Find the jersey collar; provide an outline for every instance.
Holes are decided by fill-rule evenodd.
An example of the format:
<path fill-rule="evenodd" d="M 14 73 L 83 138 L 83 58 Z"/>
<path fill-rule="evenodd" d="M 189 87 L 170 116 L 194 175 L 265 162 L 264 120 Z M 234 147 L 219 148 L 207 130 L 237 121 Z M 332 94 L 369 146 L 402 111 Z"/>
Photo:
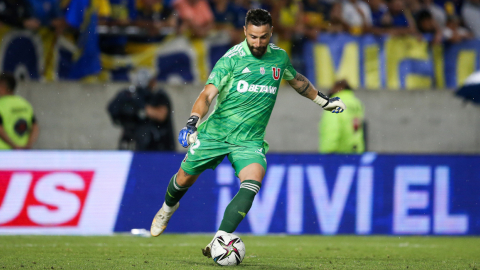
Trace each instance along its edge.
<path fill-rule="evenodd" d="M 244 50 L 247 55 L 251 55 L 251 52 L 248 46 L 246 39 L 242 42 L 242 46 Z M 270 42 L 267 46 L 267 49 L 266 53 L 271 53 Z"/>

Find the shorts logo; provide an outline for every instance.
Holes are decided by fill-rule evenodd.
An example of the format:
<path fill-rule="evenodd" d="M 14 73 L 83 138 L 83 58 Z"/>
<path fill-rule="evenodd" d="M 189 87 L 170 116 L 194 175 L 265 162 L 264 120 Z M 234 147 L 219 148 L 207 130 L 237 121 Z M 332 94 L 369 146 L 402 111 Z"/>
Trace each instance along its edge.
<path fill-rule="evenodd" d="M 281 72 L 280 74 L 281 69 L 280 68 L 272 67 L 272 73 L 273 77 L 275 80 L 279 80 L 280 76 Z"/>
<path fill-rule="evenodd" d="M 265 70 L 264 67 L 262 67 L 260 68 L 260 72 L 263 76 L 265 74 Z"/>
<path fill-rule="evenodd" d="M 259 153 L 260 154 L 264 157 L 265 157 L 265 154 L 263 152 L 263 148 L 260 148 L 256 150 L 255 153 Z"/>

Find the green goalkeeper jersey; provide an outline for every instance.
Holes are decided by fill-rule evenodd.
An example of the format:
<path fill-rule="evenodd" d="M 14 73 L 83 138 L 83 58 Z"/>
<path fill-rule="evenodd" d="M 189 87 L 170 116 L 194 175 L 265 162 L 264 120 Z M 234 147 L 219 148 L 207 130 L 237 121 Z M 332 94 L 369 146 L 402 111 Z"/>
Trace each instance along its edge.
<path fill-rule="evenodd" d="M 267 50 L 261 58 L 257 58 L 252 55 L 245 39 L 243 42 L 231 48 L 215 65 L 206 83 L 215 85 L 219 92 L 215 108 L 206 121 L 199 126 L 199 138 L 204 137 L 237 145 L 252 146 L 262 146 L 267 125 L 277 97 L 281 79 L 290 80 L 294 78 L 296 74 L 285 51 L 271 43 L 267 46 Z"/>

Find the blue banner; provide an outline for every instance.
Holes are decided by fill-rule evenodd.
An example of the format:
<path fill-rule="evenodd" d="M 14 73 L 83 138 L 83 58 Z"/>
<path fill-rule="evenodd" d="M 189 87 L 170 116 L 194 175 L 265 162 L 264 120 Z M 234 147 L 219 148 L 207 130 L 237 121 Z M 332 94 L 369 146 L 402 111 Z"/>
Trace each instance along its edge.
<path fill-rule="evenodd" d="M 330 34 L 326 33 L 320 35 L 316 41 L 307 41 L 304 47 L 303 55 L 306 68 L 306 76 L 315 84 L 324 88 L 330 88 L 337 79 L 347 79 L 352 86 L 373 89 L 385 88 L 390 89 L 404 89 L 455 88 L 463 84 L 466 78 L 475 71 L 480 69 L 480 40 L 476 39 L 453 44 L 447 43 L 440 45 L 430 45 L 430 37 L 426 36 L 420 40 L 413 36 L 398 37 L 365 35 L 361 36 L 354 36 L 347 34 Z"/>
<path fill-rule="evenodd" d="M 259 234 L 274 233 L 303 234 L 384 234 L 402 235 L 409 234 L 432 235 L 480 235 L 480 156 L 389 155 L 366 154 L 362 155 L 267 154 L 268 169 L 260 191 L 250 211 L 237 229 L 238 232 Z M 154 215 L 162 205 L 169 180 L 176 172 L 184 156 L 180 154 L 136 153 L 133 157 L 115 227 L 116 232 L 128 231 L 133 228 L 149 228 Z M 215 171 L 208 170 L 203 173 L 182 199 L 180 207 L 171 220 L 167 232 L 175 233 L 196 232 L 213 232 L 217 230 L 225 208 L 238 190 L 239 183 L 230 164 L 226 159 Z"/>
<path fill-rule="evenodd" d="M 232 45 L 228 36 L 219 32 L 216 36 L 203 39 L 190 39 L 180 36 L 168 36 L 160 42 L 144 44 L 127 43 L 129 54 L 123 56 L 102 54 L 98 50 L 96 35 L 86 35 L 76 42 L 65 36 L 55 37 L 54 33 L 47 28 L 35 33 L 17 30 L 0 25 L 0 49 L 1 69 L 25 77 L 37 80 L 43 79 L 49 81 L 84 78 L 94 74 L 99 81 L 127 81 L 131 72 L 139 67 L 148 68 L 157 72 L 159 81 L 172 82 L 204 82 L 216 62 Z M 453 44 L 431 45 L 427 36 L 420 40 L 416 37 L 397 37 L 368 35 L 358 36 L 322 33 L 316 41 L 306 41 L 296 62 L 303 60 L 306 76 L 316 85 L 322 88 L 330 88 L 337 79 L 347 79 L 352 86 L 370 89 L 407 89 L 456 88 L 461 85 L 469 75 L 480 69 L 480 40 L 475 39 Z M 94 33 L 93 25 L 96 17 L 92 14 L 92 24 L 85 24 L 88 33 Z"/>

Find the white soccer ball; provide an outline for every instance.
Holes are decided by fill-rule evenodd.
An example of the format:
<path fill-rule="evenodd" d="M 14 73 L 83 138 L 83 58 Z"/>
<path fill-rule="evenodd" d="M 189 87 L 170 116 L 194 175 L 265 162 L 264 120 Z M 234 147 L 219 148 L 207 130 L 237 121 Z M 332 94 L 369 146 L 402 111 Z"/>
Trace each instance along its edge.
<path fill-rule="evenodd" d="M 211 248 L 211 254 L 213 261 L 220 265 L 225 266 L 234 266 L 240 264 L 243 260 L 245 256 L 245 246 L 242 240 L 238 236 L 228 233 L 230 234 L 221 235 L 214 239 Z"/>

